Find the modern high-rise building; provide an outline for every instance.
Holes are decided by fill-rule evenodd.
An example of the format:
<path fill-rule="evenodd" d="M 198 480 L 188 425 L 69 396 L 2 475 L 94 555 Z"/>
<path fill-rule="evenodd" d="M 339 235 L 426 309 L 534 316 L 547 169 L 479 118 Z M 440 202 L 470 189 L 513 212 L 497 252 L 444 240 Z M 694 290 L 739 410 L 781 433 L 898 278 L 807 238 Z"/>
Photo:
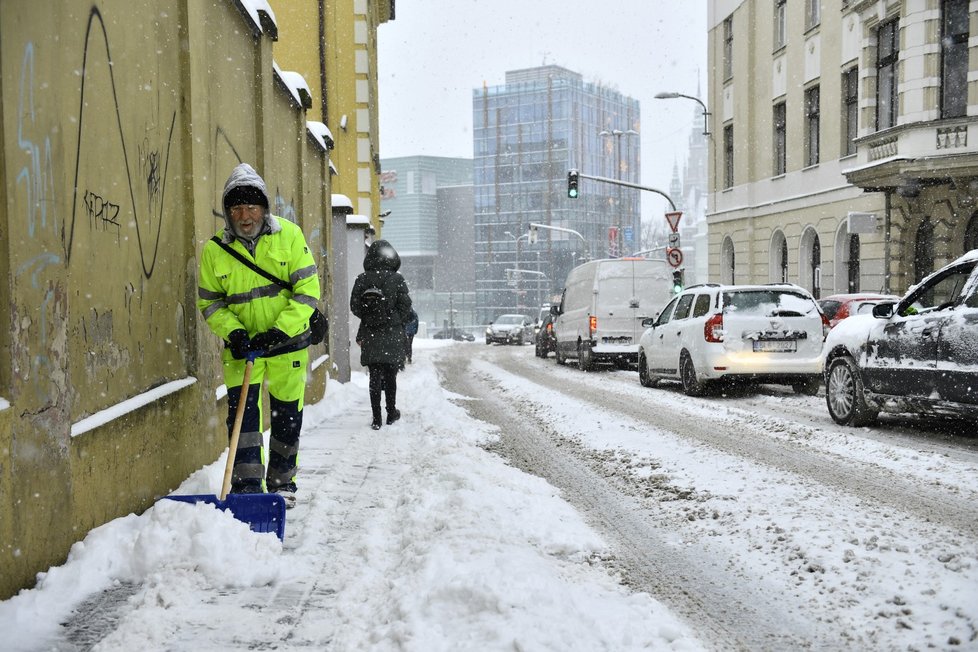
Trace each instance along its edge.
<path fill-rule="evenodd" d="M 541 305 L 561 290 L 569 269 L 587 259 L 620 256 L 640 249 L 640 191 L 586 177 L 595 176 L 638 184 L 640 177 L 640 103 L 607 86 L 583 81 L 582 75 L 558 66 L 548 66 L 506 72 L 506 84 L 473 90 L 474 190 L 476 309 L 480 319 L 487 322 L 503 312 L 536 315 Z M 580 196 L 575 199 L 567 196 L 567 174 L 572 168 L 587 176 L 580 179 Z M 531 242 L 530 224 L 538 224 L 536 242 Z"/>

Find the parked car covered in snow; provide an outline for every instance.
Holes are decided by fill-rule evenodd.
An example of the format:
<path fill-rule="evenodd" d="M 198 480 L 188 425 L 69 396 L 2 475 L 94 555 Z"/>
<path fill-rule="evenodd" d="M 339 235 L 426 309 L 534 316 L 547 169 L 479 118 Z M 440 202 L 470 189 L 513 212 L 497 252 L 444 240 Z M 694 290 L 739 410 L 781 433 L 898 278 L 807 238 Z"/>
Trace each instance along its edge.
<path fill-rule="evenodd" d="M 825 375 L 827 407 L 832 418 L 839 424 L 857 426 L 872 423 L 881 411 L 926 414 L 939 414 L 978 420 L 978 250 L 973 250 L 916 284 L 900 301 L 882 303 L 874 307 L 871 315 L 858 315 L 839 322 L 826 339 Z"/>

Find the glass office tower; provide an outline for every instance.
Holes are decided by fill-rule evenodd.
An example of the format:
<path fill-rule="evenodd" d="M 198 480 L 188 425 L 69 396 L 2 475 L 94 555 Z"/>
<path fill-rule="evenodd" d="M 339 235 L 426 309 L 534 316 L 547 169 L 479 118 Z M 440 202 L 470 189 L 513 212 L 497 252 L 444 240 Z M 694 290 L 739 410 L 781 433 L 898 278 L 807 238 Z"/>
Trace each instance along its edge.
<path fill-rule="evenodd" d="M 535 317 L 541 305 L 559 295 L 568 271 L 585 260 L 625 255 L 640 249 L 640 191 L 582 177 L 579 199 L 567 197 L 567 172 L 573 168 L 586 175 L 640 184 L 640 102 L 600 84 L 584 82 L 580 74 L 553 65 L 507 72 L 505 85 L 473 90 L 475 278 L 477 314 L 485 323 L 504 313 L 520 313 Z M 535 243 L 527 231 L 533 223 L 540 224 Z"/>

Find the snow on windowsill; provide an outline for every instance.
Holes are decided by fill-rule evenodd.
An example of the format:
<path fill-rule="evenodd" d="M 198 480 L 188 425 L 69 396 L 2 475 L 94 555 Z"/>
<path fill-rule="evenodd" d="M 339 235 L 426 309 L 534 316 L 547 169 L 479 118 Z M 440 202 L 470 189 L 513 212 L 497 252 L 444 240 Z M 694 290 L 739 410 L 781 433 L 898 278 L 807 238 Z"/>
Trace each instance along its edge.
<path fill-rule="evenodd" d="M 188 377 L 180 380 L 170 382 L 138 395 L 72 424 L 70 432 L 70 437 L 75 437 L 106 424 L 125 415 L 135 411 L 198 381 L 195 377 Z"/>

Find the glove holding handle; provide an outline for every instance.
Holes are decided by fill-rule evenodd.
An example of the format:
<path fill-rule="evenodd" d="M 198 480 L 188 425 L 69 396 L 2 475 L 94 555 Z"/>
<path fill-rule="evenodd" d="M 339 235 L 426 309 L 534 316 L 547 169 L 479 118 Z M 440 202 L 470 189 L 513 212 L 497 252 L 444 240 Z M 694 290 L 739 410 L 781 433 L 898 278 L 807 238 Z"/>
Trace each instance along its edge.
<path fill-rule="evenodd" d="M 245 359 L 250 349 L 251 341 L 246 330 L 242 329 L 236 329 L 228 335 L 228 342 L 233 358 L 238 360 Z"/>

